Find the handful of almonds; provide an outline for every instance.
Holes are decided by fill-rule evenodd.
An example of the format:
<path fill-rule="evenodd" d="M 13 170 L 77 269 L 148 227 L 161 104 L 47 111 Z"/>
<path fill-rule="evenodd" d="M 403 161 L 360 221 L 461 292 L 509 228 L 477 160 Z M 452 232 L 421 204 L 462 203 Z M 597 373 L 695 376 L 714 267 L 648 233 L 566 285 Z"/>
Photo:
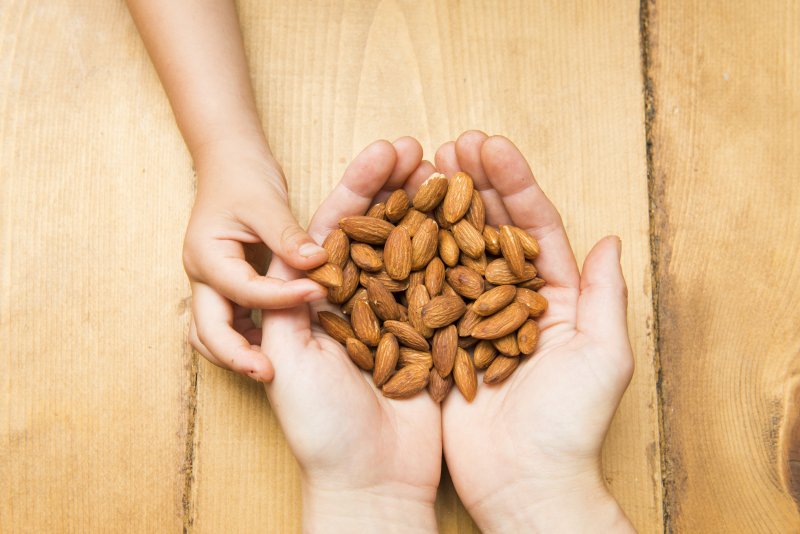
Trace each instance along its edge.
<path fill-rule="evenodd" d="M 374 383 L 389 398 L 408 398 L 426 388 L 437 403 L 448 395 L 454 382 L 464 397 L 471 402 L 477 391 L 476 368 L 486 369 L 482 380 L 487 384 L 500 383 L 515 371 L 522 357 L 534 353 L 540 332 L 535 320 L 547 310 L 548 301 L 537 292 L 544 284 L 532 262 L 539 254 L 539 245 L 533 237 L 517 227 L 506 225 L 495 228 L 485 223 L 485 208 L 470 176 L 462 172 L 449 179 L 438 172 L 427 178 L 411 201 L 403 189 L 395 191 L 385 202 L 374 204 L 364 216 L 345 217 L 323 243 L 329 255 L 329 262 L 307 273 L 309 278 L 329 288 L 328 301 L 340 305 L 345 317 L 329 312 L 319 312 L 319 322 L 329 335 L 344 345 L 352 361 L 363 370 L 372 371 Z"/>

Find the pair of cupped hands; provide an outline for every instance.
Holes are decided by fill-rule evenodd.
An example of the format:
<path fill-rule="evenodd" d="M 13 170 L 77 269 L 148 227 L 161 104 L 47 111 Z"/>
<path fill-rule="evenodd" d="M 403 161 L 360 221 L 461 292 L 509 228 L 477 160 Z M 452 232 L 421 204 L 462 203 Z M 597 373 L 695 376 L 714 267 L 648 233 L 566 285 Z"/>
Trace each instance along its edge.
<path fill-rule="evenodd" d="M 282 172 L 267 151 L 249 150 L 237 154 L 235 167 L 209 158 L 200 166 L 198 194 L 186 237 L 184 262 L 194 290 L 191 342 L 209 361 L 266 383 L 267 395 L 302 470 L 304 527 L 310 531 L 408 531 L 437 529 L 434 505 L 444 456 L 457 493 L 476 523 L 485 531 L 603 531 L 633 529 L 603 482 L 600 460 L 601 446 L 613 416 L 632 375 L 634 364 L 626 326 L 627 292 L 620 265 L 620 239 L 603 237 L 589 253 L 580 272 L 558 211 L 539 187 L 524 156 L 509 139 L 472 130 L 438 148 L 434 164 L 423 160 L 419 142 L 409 137 L 370 144 L 350 163 L 341 180 L 315 214 L 305 234 L 290 214 Z M 317 246 L 344 216 L 360 215 L 400 187 L 412 195 L 435 170 L 450 175 L 463 170 L 471 176 L 485 204 L 488 224 L 515 224 L 538 239 L 542 253 L 534 263 L 547 285 L 540 290 L 550 305 L 539 321 L 541 336 L 537 350 L 508 380 L 496 386 L 481 385 L 472 404 L 454 391 L 441 406 L 424 393 L 407 400 L 385 399 L 367 374 L 352 364 L 343 347 L 320 328 L 315 312 L 329 307 L 322 288 L 304 277 L 303 271 L 325 262 L 325 252 Z M 259 275 L 250 264 L 263 243 L 274 253 L 266 276 Z M 250 308 L 263 309 L 261 329 L 250 319 Z"/>

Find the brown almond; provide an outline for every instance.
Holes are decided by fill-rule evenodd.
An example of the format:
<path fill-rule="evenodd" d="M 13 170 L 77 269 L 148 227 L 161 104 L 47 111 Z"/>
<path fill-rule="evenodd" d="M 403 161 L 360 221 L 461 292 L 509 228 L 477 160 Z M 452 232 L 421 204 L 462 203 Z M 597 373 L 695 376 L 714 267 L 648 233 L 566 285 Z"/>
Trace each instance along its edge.
<path fill-rule="evenodd" d="M 546 285 L 546 281 L 539 277 L 535 277 L 530 280 L 517 284 L 518 287 L 532 290 L 537 291 Z"/>
<path fill-rule="evenodd" d="M 424 272 L 420 271 L 412 271 L 409 276 L 408 281 L 409 285 L 405 292 L 405 297 L 407 302 L 409 300 L 414 289 L 416 287 L 420 285 L 424 285 Z"/>
<path fill-rule="evenodd" d="M 359 270 L 353 261 L 348 259 L 345 266 L 342 271 L 342 282 L 340 286 L 330 288 L 328 295 L 328 300 L 333 303 L 338 304 L 342 304 L 351 298 L 358 288 L 359 280 Z"/>
<path fill-rule="evenodd" d="M 373 373 L 373 381 L 377 387 L 381 387 L 390 377 L 396 368 L 399 357 L 399 345 L 397 339 L 392 333 L 386 332 L 381 337 L 376 352 Z"/>
<path fill-rule="evenodd" d="M 394 280 L 387 274 L 385 270 L 383 270 L 376 273 L 369 273 L 362 271 L 360 275 L 360 283 L 362 286 L 367 287 L 369 278 L 373 278 L 377 279 L 384 284 L 385 287 L 392 293 L 404 291 L 408 288 L 409 284 L 408 279 L 404 280 Z"/>
<path fill-rule="evenodd" d="M 427 340 L 408 323 L 392 320 L 384 321 L 384 328 L 396 336 L 401 345 L 414 349 L 424 351 L 430 351 L 430 346 Z"/>
<path fill-rule="evenodd" d="M 436 370 L 432 369 L 430 372 L 428 387 L 428 391 L 432 399 L 437 403 L 441 403 L 447 396 L 451 390 L 454 382 L 452 375 L 442 378 Z"/>
<path fill-rule="evenodd" d="M 454 267 L 458 264 L 460 252 L 460 249 L 454 237 L 450 231 L 444 229 L 440 229 L 438 235 L 439 247 L 439 255 L 445 264 L 450 267 Z"/>
<path fill-rule="evenodd" d="M 433 219 L 427 218 L 421 225 L 412 240 L 412 251 L 411 270 L 417 270 L 424 269 L 436 254 L 438 246 L 438 226 Z"/>
<path fill-rule="evenodd" d="M 347 338 L 352 338 L 356 336 L 350 322 L 334 313 L 321 310 L 318 314 L 318 319 L 320 324 L 327 334 L 340 343 L 345 345 Z"/>
<path fill-rule="evenodd" d="M 535 321 L 529 319 L 521 326 L 517 332 L 517 341 L 520 351 L 524 354 L 528 355 L 534 353 L 539 340 L 540 332 L 538 325 Z"/>
<path fill-rule="evenodd" d="M 459 337 L 457 327 L 452 325 L 436 330 L 433 336 L 431 353 L 434 365 L 439 374 L 443 377 L 448 375 L 452 370 L 458 346 Z"/>
<path fill-rule="evenodd" d="M 434 257 L 428 264 L 424 272 L 424 284 L 431 298 L 437 296 L 441 293 L 445 275 L 445 266 L 439 257 Z"/>
<path fill-rule="evenodd" d="M 473 311 L 477 314 L 484 317 L 491 315 L 510 304 L 514 299 L 518 289 L 512 285 L 501 285 L 487 291 L 482 294 L 478 297 L 473 305 Z"/>
<path fill-rule="evenodd" d="M 354 304 L 351 316 L 351 324 L 356 337 L 368 346 L 376 346 L 380 339 L 381 334 L 380 325 L 377 318 L 369 304 L 365 301 L 358 301 Z"/>
<path fill-rule="evenodd" d="M 483 293 L 484 281 L 480 274 L 464 266 L 459 266 L 449 269 L 446 273 L 446 278 L 451 287 L 459 294 L 469 299 L 477 299 Z"/>
<path fill-rule="evenodd" d="M 357 366 L 366 371 L 369 371 L 373 369 L 374 363 L 372 351 L 362 342 L 355 338 L 348 338 L 346 341 L 346 352 Z"/>
<path fill-rule="evenodd" d="M 516 331 L 496 339 L 491 340 L 492 343 L 499 352 L 505 356 L 514 357 L 519 356 L 520 352 L 520 348 L 517 341 L 517 335 Z"/>
<path fill-rule="evenodd" d="M 477 391 L 477 380 L 476 371 L 472 360 L 467 352 L 463 348 L 458 348 L 453 370 L 453 375 L 455 383 L 459 390 L 467 401 L 470 402 L 474 399 Z"/>
<path fill-rule="evenodd" d="M 540 252 L 539 242 L 532 236 L 520 228 L 516 227 L 512 227 L 513 232 L 514 231 L 518 238 L 523 250 L 525 258 L 532 261 L 537 258 Z"/>
<path fill-rule="evenodd" d="M 548 302 L 546 298 L 535 291 L 524 288 L 517 288 L 515 300 L 525 306 L 528 310 L 530 318 L 537 318 L 544 314 L 548 307 Z"/>
<path fill-rule="evenodd" d="M 434 211 L 433 216 L 437 223 L 440 228 L 445 229 L 450 229 L 452 225 L 445 219 L 443 209 L 443 203 L 440 203 Z"/>
<path fill-rule="evenodd" d="M 422 319 L 425 325 L 434 329 L 443 327 L 451 324 L 460 318 L 466 312 L 466 306 L 461 298 L 457 296 L 449 296 L 441 295 L 432 299 L 422 308 Z"/>
<path fill-rule="evenodd" d="M 348 301 L 342 305 L 342 312 L 345 314 L 350 314 L 354 305 L 357 300 L 367 300 L 367 290 L 361 286 Z"/>
<path fill-rule="evenodd" d="M 498 355 L 492 362 L 486 370 L 483 377 L 483 382 L 488 385 L 497 384 L 507 379 L 519 365 L 519 358 L 509 357 Z"/>
<path fill-rule="evenodd" d="M 485 247 L 485 242 L 481 234 L 466 220 L 461 220 L 452 226 L 452 233 L 459 248 L 463 253 L 473 258 L 477 259 L 484 253 Z"/>
<path fill-rule="evenodd" d="M 445 280 L 442 284 L 442 290 L 441 295 L 446 296 L 451 296 L 461 298 L 461 296 L 451 287 L 449 283 Z"/>
<path fill-rule="evenodd" d="M 349 239 L 343 230 L 339 229 L 335 229 L 328 234 L 322 245 L 324 249 L 328 252 L 328 262 L 337 265 L 341 268 L 344 268 L 346 263 L 349 258 L 350 250 L 350 246 Z"/>
<path fill-rule="evenodd" d="M 404 280 L 408 278 L 411 270 L 412 251 L 411 238 L 406 228 L 398 225 L 390 234 L 385 243 L 383 260 L 387 274 L 394 280 Z"/>
<path fill-rule="evenodd" d="M 422 319 L 422 309 L 430 300 L 427 290 L 424 285 L 417 285 L 410 294 L 408 305 L 408 321 L 424 338 L 430 338 L 434 333 L 433 329 L 425 325 Z"/>
<path fill-rule="evenodd" d="M 466 337 L 459 337 L 458 346 L 465 349 L 472 347 L 477 344 L 480 340 L 477 339 L 470 336 Z"/>
<path fill-rule="evenodd" d="M 482 236 L 484 239 L 486 251 L 490 254 L 495 255 L 500 255 L 501 253 L 499 242 L 499 231 L 495 228 L 489 225 L 485 225 L 482 232 Z"/>
<path fill-rule="evenodd" d="M 512 272 L 505 258 L 499 258 L 489 263 L 486 268 L 485 275 L 486 280 L 495 285 L 517 284 L 536 277 L 537 272 L 533 264 L 525 261 L 524 268 L 524 272 L 522 277 L 518 276 Z"/>
<path fill-rule="evenodd" d="M 471 257 L 465 254 L 461 255 L 459 260 L 461 264 L 475 271 L 482 276 L 485 274 L 485 269 L 488 263 L 485 253 L 480 255 L 477 259 Z"/>
<path fill-rule="evenodd" d="M 414 208 L 421 212 L 428 212 L 433 210 L 439 205 L 446 195 L 448 188 L 448 181 L 444 174 L 438 173 L 434 173 L 423 182 L 413 199 L 413 204 Z"/>
<path fill-rule="evenodd" d="M 425 214 L 415 209 L 410 208 L 398 225 L 405 227 L 408 231 L 410 236 L 414 237 L 416 233 L 422 224 L 427 218 Z"/>
<path fill-rule="evenodd" d="M 389 222 L 384 220 L 365 216 L 352 216 L 341 219 L 339 223 L 340 228 L 353 240 L 365 243 L 376 245 L 383 244 L 389 236 L 395 226 Z"/>
<path fill-rule="evenodd" d="M 410 365 L 400 369 L 383 385 L 382 390 L 383 395 L 389 398 L 396 399 L 407 398 L 412 396 L 423 390 L 427 385 L 430 374 L 429 370 L 423 366 L 417 365 Z"/>
<path fill-rule="evenodd" d="M 477 190 L 473 190 L 470 206 L 464 218 L 472 224 L 479 232 L 483 231 L 485 224 L 485 207 L 479 192 Z"/>
<path fill-rule="evenodd" d="M 354 263 L 360 268 L 366 271 L 373 272 L 380 271 L 383 267 L 383 262 L 382 255 L 374 248 L 370 245 L 362 243 L 353 243 L 350 248 L 350 255 Z"/>
<path fill-rule="evenodd" d="M 473 357 L 474 365 L 479 369 L 484 369 L 488 367 L 497 355 L 497 350 L 491 341 L 487 340 L 480 340 L 475 346 Z"/>
<path fill-rule="evenodd" d="M 326 263 L 318 267 L 307 272 L 307 277 L 323 286 L 328 288 L 341 287 L 343 280 L 343 275 L 342 270 L 338 265 L 331 263 Z"/>
<path fill-rule="evenodd" d="M 515 302 L 511 302 L 507 307 L 491 316 L 480 321 L 472 330 L 471 335 L 479 339 L 496 339 L 515 331 L 523 324 L 528 317 L 528 311 L 524 306 Z"/>
<path fill-rule="evenodd" d="M 404 322 L 408 322 L 408 312 L 407 308 L 403 305 L 399 303 L 398 304 L 399 315 L 400 315 L 399 321 Z"/>
<path fill-rule="evenodd" d="M 407 193 L 402 189 L 396 189 L 389 197 L 386 202 L 385 215 L 388 220 L 394 223 L 396 223 L 404 217 L 409 208 L 410 204 Z"/>
<path fill-rule="evenodd" d="M 466 213 L 470 206 L 474 187 L 472 178 L 467 174 L 463 172 L 457 172 L 450 180 L 447 192 L 442 202 L 442 209 L 445 220 L 450 223 L 453 224 L 460 220 Z"/>
<path fill-rule="evenodd" d="M 471 336 L 472 331 L 474 328 L 483 318 L 474 312 L 472 303 L 470 304 L 457 325 L 459 336 L 464 337 Z"/>
<path fill-rule="evenodd" d="M 384 285 L 381 281 L 375 278 L 369 278 L 367 281 L 367 290 L 368 302 L 376 316 L 382 320 L 397 320 L 401 317 L 397 302 L 392 294 Z"/>
<path fill-rule="evenodd" d="M 377 203 L 370 207 L 365 216 L 380 219 L 386 219 L 385 213 L 386 205 L 382 202 Z"/>
<path fill-rule="evenodd" d="M 430 370 L 433 366 L 433 362 L 431 352 L 417 350 L 406 347 L 400 347 L 399 352 L 399 358 L 398 363 L 401 368 L 411 365 L 421 365 Z"/>
<path fill-rule="evenodd" d="M 506 260 L 511 271 L 515 275 L 520 278 L 524 278 L 525 274 L 525 260 L 522 247 L 517 236 L 510 225 L 502 225 L 500 228 L 500 234 L 499 238 L 500 248 L 503 256 Z"/>

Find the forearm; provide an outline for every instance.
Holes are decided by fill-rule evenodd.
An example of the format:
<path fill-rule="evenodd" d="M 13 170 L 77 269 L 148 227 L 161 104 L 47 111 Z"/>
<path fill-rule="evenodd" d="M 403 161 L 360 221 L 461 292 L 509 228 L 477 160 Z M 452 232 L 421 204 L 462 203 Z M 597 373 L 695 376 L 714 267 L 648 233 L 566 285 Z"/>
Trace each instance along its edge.
<path fill-rule="evenodd" d="M 231 144 L 246 145 L 254 150 L 269 153 L 256 108 L 234 0 L 127 0 L 127 4 L 168 96 L 181 132 L 192 155 L 196 159 L 220 146 Z"/>

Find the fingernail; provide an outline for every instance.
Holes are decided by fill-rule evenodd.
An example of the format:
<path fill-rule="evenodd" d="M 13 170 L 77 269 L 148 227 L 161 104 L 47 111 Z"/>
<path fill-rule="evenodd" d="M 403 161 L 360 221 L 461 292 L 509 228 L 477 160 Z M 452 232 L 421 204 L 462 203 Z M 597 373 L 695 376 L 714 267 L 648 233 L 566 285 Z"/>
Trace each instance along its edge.
<path fill-rule="evenodd" d="M 320 246 L 314 243 L 305 243 L 299 247 L 298 251 L 300 255 L 307 258 L 322 253 L 324 253 L 324 249 Z"/>

